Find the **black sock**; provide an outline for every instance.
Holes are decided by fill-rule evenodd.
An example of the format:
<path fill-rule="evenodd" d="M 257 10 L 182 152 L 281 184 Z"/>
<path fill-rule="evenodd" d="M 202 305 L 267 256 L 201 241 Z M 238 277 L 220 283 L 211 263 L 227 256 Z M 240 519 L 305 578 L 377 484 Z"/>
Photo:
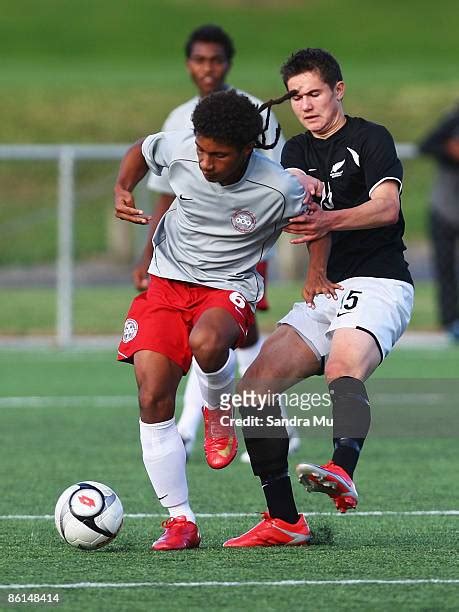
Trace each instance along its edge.
<path fill-rule="evenodd" d="M 253 472 L 260 478 L 269 511 L 271 518 L 278 518 L 292 524 L 298 523 L 299 516 L 293 496 L 290 478 L 288 474 L 288 450 L 289 442 L 286 428 L 282 425 L 270 425 L 267 417 L 272 417 L 274 423 L 281 420 L 282 416 L 279 405 L 265 406 L 263 410 L 258 411 L 253 407 L 241 407 L 240 411 L 242 418 L 257 416 L 256 424 L 243 426 L 243 433 Z"/>
<path fill-rule="evenodd" d="M 368 396 L 363 382 L 353 377 L 342 377 L 334 380 L 329 386 L 330 393 L 333 404 L 333 417 L 334 421 L 333 430 L 334 453 L 332 459 L 335 464 L 343 468 L 352 479 L 366 436 L 369 430 L 371 418 Z"/>
<path fill-rule="evenodd" d="M 361 445 L 359 451 L 355 448 L 343 445 L 344 438 L 340 440 L 334 440 L 335 447 L 332 460 L 335 464 L 343 468 L 352 479 L 360 455 Z"/>
<path fill-rule="evenodd" d="M 276 425 L 282 420 L 282 416 L 279 405 L 266 406 L 260 411 L 253 407 L 240 407 L 240 413 L 243 419 L 249 424 L 242 427 L 246 448 L 250 458 L 253 473 L 261 478 L 265 475 L 271 475 L 288 474 L 288 454 L 289 442 L 287 430 L 284 425 Z M 255 422 L 248 420 L 257 418 Z M 268 418 L 272 419 L 271 424 Z"/>
<path fill-rule="evenodd" d="M 295 524 L 299 521 L 299 516 L 294 499 L 289 475 L 285 472 L 275 475 L 260 476 L 264 494 L 266 499 L 268 509 L 271 518 L 278 518 L 291 524 Z"/>

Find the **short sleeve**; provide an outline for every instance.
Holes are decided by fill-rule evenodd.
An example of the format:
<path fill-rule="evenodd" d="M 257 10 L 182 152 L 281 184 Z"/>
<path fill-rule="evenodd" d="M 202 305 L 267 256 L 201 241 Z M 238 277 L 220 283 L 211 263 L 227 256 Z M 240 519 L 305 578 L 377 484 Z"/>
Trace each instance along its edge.
<path fill-rule="evenodd" d="M 287 188 L 285 192 L 285 198 L 286 204 L 284 214 L 284 221 L 287 223 L 289 219 L 300 214 L 306 210 L 306 205 L 304 204 L 305 194 L 304 188 L 298 180 L 291 174 L 287 172 L 286 183 L 287 181 Z"/>
<path fill-rule="evenodd" d="M 167 133 L 161 132 L 146 137 L 142 145 L 142 153 L 149 167 L 155 175 L 160 176 L 163 168 L 168 166 L 172 158 L 171 153 L 171 139 L 167 137 Z"/>
<path fill-rule="evenodd" d="M 147 188 L 152 191 L 157 193 L 175 195 L 170 185 L 168 178 L 168 169 L 164 168 L 160 177 L 152 172 L 149 172 L 147 182 Z"/>
<path fill-rule="evenodd" d="M 302 145 L 298 136 L 292 138 L 287 141 L 283 149 L 281 159 L 281 164 L 285 169 L 292 168 L 297 168 L 305 172 L 307 171 L 306 164 L 306 160 L 303 146 Z"/>
<path fill-rule="evenodd" d="M 400 160 L 398 159 L 394 141 L 387 129 L 382 126 L 374 125 L 369 131 L 368 136 L 363 144 L 360 161 L 364 175 L 367 190 L 370 197 L 375 188 L 387 180 L 394 180 L 399 183 L 399 190 L 401 192 L 403 176 L 403 169 Z"/>
<path fill-rule="evenodd" d="M 173 110 L 167 117 L 160 131 L 165 132 L 182 131 L 188 129 L 193 129 L 191 118 L 192 111 L 199 98 L 195 98 Z M 168 179 L 168 170 L 164 168 L 160 176 L 150 171 L 147 181 L 147 188 L 152 191 L 157 193 L 175 195 Z"/>

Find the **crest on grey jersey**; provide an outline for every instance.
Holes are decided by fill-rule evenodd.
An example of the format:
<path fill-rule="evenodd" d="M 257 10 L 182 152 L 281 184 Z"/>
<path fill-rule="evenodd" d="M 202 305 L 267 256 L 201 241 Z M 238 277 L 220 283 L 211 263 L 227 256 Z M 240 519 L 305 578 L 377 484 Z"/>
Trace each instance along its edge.
<path fill-rule="evenodd" d="M 231 221 L 234 228 L 238 231 L 242 233 L 249 233 L 253 231 L 256 225 L 256 219 L 255 215 L 251 212 L 246 210 L 239 210 L 232 214 Z"/>

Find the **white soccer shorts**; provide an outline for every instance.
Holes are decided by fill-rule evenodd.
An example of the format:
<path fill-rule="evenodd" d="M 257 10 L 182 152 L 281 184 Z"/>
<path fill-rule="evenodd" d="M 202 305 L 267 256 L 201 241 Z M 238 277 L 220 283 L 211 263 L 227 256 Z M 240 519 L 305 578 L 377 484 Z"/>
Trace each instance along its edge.
<path fill-rule="evenodd" d="M 414 301 L 414 290 L 411 284 L 402 281 L 369 277 L 355 277 L 339 282 L 345 289 L 337 291 L 338 300 L 328 299 L 322 294 L 315 298 L 315 310 L 307 307 L 305 302 L 295 303 L 291 311 L 277 323 L 287 324 L 293 327 L 318 357 L 324 357 L 329 354 L 334 330 L 345 328 L 361 329 L 374 337 L 381 354 L 381 359 L 384 359 L 404 332 L 410 320 Z"/>

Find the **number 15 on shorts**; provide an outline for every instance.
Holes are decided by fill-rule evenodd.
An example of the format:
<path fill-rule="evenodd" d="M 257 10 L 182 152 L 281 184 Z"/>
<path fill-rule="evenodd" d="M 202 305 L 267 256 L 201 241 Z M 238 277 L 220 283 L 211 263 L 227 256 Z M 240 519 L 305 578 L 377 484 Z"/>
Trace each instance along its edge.
<path fill-rule="evenodd" d="M 336 316 L 339 317 L 354 311 L 358 303 L 359 298 L 363 291 L 354 290 L 350 290 L 347 294 L 345 294 L 341 300 L 340 306 Z"/>

